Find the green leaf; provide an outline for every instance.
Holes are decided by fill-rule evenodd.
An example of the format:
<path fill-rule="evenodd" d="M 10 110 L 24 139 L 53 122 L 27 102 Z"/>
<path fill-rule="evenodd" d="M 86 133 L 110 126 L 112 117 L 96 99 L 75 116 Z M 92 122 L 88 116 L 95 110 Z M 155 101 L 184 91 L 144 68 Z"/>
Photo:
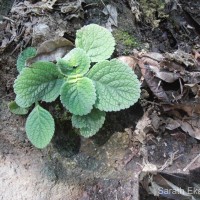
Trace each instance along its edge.
<path fill-rule="evenodd" d="M 26 123 L 26 130 L 27 136 L 30 141 L 35 147 L 39 148 L 43 148 L 47 146 L 50 142 L 53 136 L 55 128 L 55 125 L 54 120 L 50 113 L 41 107 L 42 106 L 37 105 L 32 111 L 28 117 Z"/>
<path fill-rule="evenodd" d="M 65 75 L 69 75 L 84 74 L 87 72 L 88 72 L 90 65 L 90 58 L 89 58 L 84 50 L 79 48 L 74 48 L 76 49 L 71 50 L 67 55 L 62 58 L 58 60 L 57 65 L 62 73 Z"/>
<path fill-rule="evenodd" d="M 75 42 L 76 46 L 85 50 L 87 54 L 90 58 L 92 62 L 99 62 L 106 59 L 110 58 L 114 50 L 115 42 L 115 41 L 111 33 L 105 28 L 95 24 L 91 24 L 89 25 L 84 27 L 77 31 L 76 35 L 76 39 Z"/>
<path fill-rule="evenodd" d="M 61 90 L 61 101 L 64 106 L 72 113 L 76 115 L 85 115 L 87 114 L 91 111 L 96 99 L 96 95 L 95 88 L 93 82 L 89 78 L 85 77 L 81 78 L 78 78 L 80 79 L 71 82 L 71 81 L 66 82 L 62 87 Z"/>
<path fill-rule="evenodd" d="M 51 91 L 50 91 L 43 96 L 41 100 L 46 102 L 50 102 L 55 101 L 60 94 L 60 91 L 62 86 L 64 82 L 64 79 L 58 79 L 55 83 L 55 84 Z"/>
<path fill-rule="evenodd" d="M 118 111 L 129 107 L 138 101 L 140 94 L 140 85 L 139 81 L 134 73 L 129 66 L 116 59 L 109 61 L 105 61 L 98 63 L 96 63 L 86 76 L 94 81 L 97 95 L 97 99 L 95 107 L 103 111 Z"/>
<path fill-rule="evenodd" d="M 80 134 L 85 137 L 90 137 L 96 134 L 103 125 L 105 120 L 106 113 L 97 109 L 93 109 L 89 114 L 82 116 L 73 115 L 72 118 L 72 125 L 77 128 L 80 128 Z"/>
<path fill-rule="evenodd" d="M 23 70 L 22 69 L 26 67 L 26 61 L 27 59 L 35 56 L 36 54 L 36 49 L 32 47 L 29 47 L 27 48 L 21 52 L 17 60 L 17 69 L 19 73 Z"/>
<path fill-rule="evenodd" d="M 16 102 L 19 106 L 24 108 L 28 107 L 37 101 L 42 100 L 49 102 L 50 102 L 56 99 L 59 95 L 61 86 L 63 82 L 63 78 L 61 77 L 60 73 L 57 68 L 56 65 L 50 62 L 37 62 L 33 64 L 28 68 L 24 68 L 20 74 L 17 78 L 14 85 L 14 90 L 16 94 Z"/>
<path fill-rule="evenodd" d="M 19 107 L 15 101 L 11 101 L 8 105 L 9 108 L 12 113 L 19 115 L 26 115 L 28 112 L 28 108 L 21 108 L 20 105 Z"/>

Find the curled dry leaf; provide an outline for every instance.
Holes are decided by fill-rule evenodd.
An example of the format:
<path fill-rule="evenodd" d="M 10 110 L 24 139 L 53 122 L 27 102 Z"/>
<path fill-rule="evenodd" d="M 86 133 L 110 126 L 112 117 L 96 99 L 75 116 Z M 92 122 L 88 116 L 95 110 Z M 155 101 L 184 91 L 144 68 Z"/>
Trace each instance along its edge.
<path fill-rule="evenodd" d="M 165 102 L 170 102 L 168 95 L 166 93 L 163 88 L 160 84 L 160 79 L 154 76 L 154 75 L 151 70 L 148 69 L 144 70 L 144 69 L 140 71 L 143 72 L 145 71 L 145 73 L 142 73 L 143 76 L 146 82 L 150 89 L 157 98 Z M 138 65 L 142 67 L 142 65 L 140 64 Z M 145 67 L 144 64 L 143 67 Z"/>
<path fill-rule="evenodd" d="M 180 75 L 172 72 L 161 71 L 158 67 L 154 66 L 151 66 L 150 64 L 149 68 L 155 73 L 155 76 L 166 82 L 171 83 L 172 83 L 180 78 Z"/>
<path fill-rule="evenodd" d="M 184 120 L 183 121 L 179 120 L 177 121 L 181 124 L 181 128 L 184 132 L 197 139 L 200 140 L 200 130 L 199 132 L 200 126 L 200 120 L 198 116 L 195 117 L 197 118 L 195 118 Z"/>
<path fill-rule="evenodd" d="M 117 60 L 119 60 L 126 64 L 134 70 L 136 66 L 137 62 L 138 64 L 138 59 L 130 56 L 121 56 L 117 58 L 119 59 Z"/>
<path fill-rule="evenodd" d="M 141 72 L 146 82 L 150 89 L 157 98 L 165 102 L 169 102 L 169 99 L 166 93 L 160 84 L 160 79 L 156 77 L 155 76 L 154 72 L 151 70 L 150 66 L 156 70 L 158 71 L 159 70 L 155 67 L 159 66 L 159 62 L 149 57 L 148 58 L 146 53 L 145 56 L 147 57 L 143 57 L 139 60 L 138 64 L 141 70 Z"/>
<path fill-rule="evenodd" d="M 72 42 L 66 39 L 61 37 L 61 38 L 56 39 L 52 40 L 45 41 L 45 42 L 41 44 L 37 50 L 37 52 L 36 56 L 27 60 L 27 65 L 29 65 L 37 61 L 56 61 L 57 59 L 62 57 L 68 53 L 74 46 Z"/>

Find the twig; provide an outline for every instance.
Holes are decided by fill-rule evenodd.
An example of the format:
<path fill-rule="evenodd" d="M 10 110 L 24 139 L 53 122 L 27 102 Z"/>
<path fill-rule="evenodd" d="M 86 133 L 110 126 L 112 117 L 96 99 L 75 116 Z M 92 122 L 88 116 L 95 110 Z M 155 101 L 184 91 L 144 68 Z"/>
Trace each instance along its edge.
<path fill-rule="evenodd" d="M 168 167 L 174 163 L 172 162 L 176 160 L 180 157 L 184 155 L 182 154 L 181 154 L 177 156 L 174 156 L 178 153 L 178 149 L 177 151 L 171 154 L 169 159 L 167 159 L 165 163 L 164 162 L 163 167 L 162 165 L 160 169 L 159 167 L 159 171 L 163 171 L 166 167 Z"/>
<path fill-rule="evenodd" d="M 91 3 L 86 5 L 85 4 L 85 8 L 91 6 L 97 6 L 99 4 L 95 3 Z"/>
<path fill-rule="evenodd" d="M 105 8 L 105 6 L 106 6 L 104 2 L 102 1 L 104 0 L 101 0 L 101 1 Z"/>
<path fill-rule="evenodd" d="M 15 21 L 5 16 L 3 16 L 3 19 L 10 21 L 13 23 L 15 23 Z"/>
<path fill-rule="evenodd" d="M 185 168 L 184 167 L 183 171 L 189 170 L 188 169 L 200 156 L 200 154 L 198 154 Z"/>

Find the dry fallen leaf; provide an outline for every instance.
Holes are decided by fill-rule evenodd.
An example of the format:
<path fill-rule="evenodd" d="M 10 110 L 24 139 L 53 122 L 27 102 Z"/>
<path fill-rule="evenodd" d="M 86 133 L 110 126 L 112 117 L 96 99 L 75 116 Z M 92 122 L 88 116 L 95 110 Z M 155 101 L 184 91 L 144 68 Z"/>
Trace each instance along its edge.
<path fill-rule="evenodd" d="M 143 138 L 151 131 L 155 133 L 159 131 L 162 132 L 167 130 L 169 131 L 178 130 L 188 134 L 195 138 L 200 140 L 200 120 L 198 120 L 200 113 L 200 100 L 199 102 L 200 94 L 200 73 L 197 60 L 199 57 L 199 53 L 195 53 L 195 55 L 189 54 L 179 50 L 173 53 L 167 53 L 163 55 L 159 53 L 140 51 L 142 52 L 134 51 L 134 56 L 125 56 L 119 57 L 119 59 L 129 65 L 133 70 L 137 66 L 139 66 L 143 79 L 147 83 L 142 85 L 146 91 L 150 89 L 159 102 L 160 110 L 160 114 L 146 111 L 143 116 L 139 121 L 134 132 L 135 136 L 141 135 L 142 137 L 138 137 L 139 141 L 143 142 Z M 141 102 L 144 102 L 143 106 L 145 110 L 149 110 L 145 107 L 150 103 L 149 98 L 152 98 L 151 94 L 147 96 L 146 103 L 143 97 Z M 153 101 L 151 105 L 155 105 Z"/>
<path fill-rule="evenodd" d="M 200 120 L 198 116 L 196 118 L 184 120 L 179 120 L 177 121 L 181 124 L 181 128 L 184 132 L 197 139 L 200 140 Z"/>
<path fill-rule="evenodd" d="M 36 56 L 27 60 L 27 65 L 29 65 L 37 61 L 42 61 L 40 60 L 47 61 L 55 61 L 60 58 L 67 54 L 74 46 L 72 42 L 66 39 L 61 37 L 61 38 L 56 39 L 52 40 L 45 41 L 45 42 L 41 44 L 37 50 L 37 52 Z"/>
<path fill-rule="evenodd" d="M 135 58 L 130 56 L 122 56 L 118 57 L 118 59 L 119 60 L 126 64 L 134 70 L 138 62 L 138 59 Z"/>
<path fill-rule="evenodd" d="M 154 72 L 151 70 L 149 66 L 159 66 L 158 61 L 152 60 L 154 59 L 144 57 L 139 60 L 138 64 L 141 70 L 141 72 L 146 82 L 150 89 L 157 98 L 165 102 L 170 102 L 170 101 L 166 93 L 160 84 L 160 79 L 154 76 Z"/>
<path fill-rule="evenodd" d="M 180 77 L 180 75 L 176 73 L 165 71 L 161 71 L 158 67 L 152 66 L 150 64 L 149 68 L 155 73 L 155 76 L 166 82 L 171 83 L 172 83 L 179 79 Z"/>

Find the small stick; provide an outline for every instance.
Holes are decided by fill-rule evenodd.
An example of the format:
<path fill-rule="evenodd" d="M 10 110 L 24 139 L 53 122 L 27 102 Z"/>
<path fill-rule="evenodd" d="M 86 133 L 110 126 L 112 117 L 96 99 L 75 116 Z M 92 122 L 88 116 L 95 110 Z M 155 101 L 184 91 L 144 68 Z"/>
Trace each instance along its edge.
<path fill-rule="evenodd" d="M 10 21 L 13 23 L 15 23 L 15 21 L 5 16 L 3 16 L 3 19 Z"/>
<path fill-rule="evenodd" d="M 159 169 L 159 171 L 162 171 L 166 168 L 172 165 L 174 161 L 178 159 L 180 157 L 184 155 L 182 154 L 181 154 L 177 156 L 174 156 L 178 153 L 178 149 L 177 151 L 171 154 L 169 159 L 167 159 L 165 163 L 164 162 L 163 167 L 162 165 Z"/>
<path fill-rule="evenodd" d="M 101 0 L 101 1 L 105 8 L 105 6 L 106 6 L 104 2 L 102 1 L 104 0 Z"/>
<path fill-rule="evenodd" d="M 188 169 L 200 156 L 200 154 L 198 154 L 185 168 L 184 167 L 183 171 L 189 170 Z"/>

